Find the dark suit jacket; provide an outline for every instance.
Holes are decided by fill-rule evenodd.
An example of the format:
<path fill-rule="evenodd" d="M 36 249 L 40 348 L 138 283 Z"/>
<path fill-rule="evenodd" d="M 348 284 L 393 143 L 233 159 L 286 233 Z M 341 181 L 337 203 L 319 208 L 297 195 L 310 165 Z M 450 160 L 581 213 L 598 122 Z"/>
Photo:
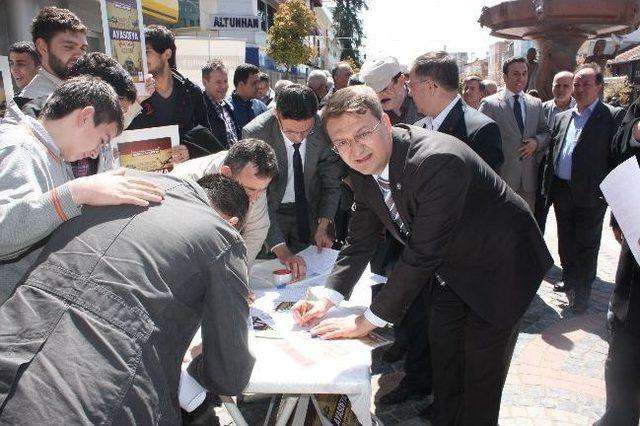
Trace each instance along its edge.
<path fill-rule="evenodd" d="M 599 185 L 613 167 L 613 159 L 611 153 L 612 141 L 624 114 L 622 109 L 599 102 L 595 107 L 590 117 L 582 131 L 572 156 L 571 191 L 574 202 L 577 206 L 585 208 L 593 208 L 604 205 L 604 201 Z M 566 138 L 567 131 L 572 119 L 572 109 L 558 114 L 555 119 L 550 150 L 551 155 L 547 155 L 547 163 L 545 170 L 543 184 L 543 193 L 547 198 L 547 203 L 552 201 L 551 187 L 555 173 L 555 167 Z"/>
<path fill-rule="evenodd" d="M 225 150 L 230 147 L 226 131 L 226 126 L 223 118 L 219 116 L 212 102 L 206 94 L 204 94 L 205 102 L 207 109 L 212 135 L 218 140 Z M 225 99 L 223 107 L 229 114 L 229 115 L 233 121 L 233 110 Z M 239 140 L 241 135 L 240 129 L 236 126 L 234 120 L 234 126 Z"/>
<path fill-rule="evenodd" d="M 314 132 L 307 137 L 304 164 L 304 180 L 307 203 L 309 207 L 310 226 L 313 233 L 319 218 L 328 218 L 333 220 L 340 202 L 341 191 L 340 186 L 341 179 L 345 172 L 344 163 L 331 149 L 330 141 L 320 122 L 320 118 L 316 115 L 315 120 Z M 264 141 L 271 145 L 275 151 L 278 164 L 279 176 L 270 183 L 268 190 L 269 215 L 272 220 L 266 242 L 269 248 L 285 241 L 276 219 L 275 213 L 280 205 L 286 189 L 288 165 L 287 154 L 282 134 L 275 113 L 275 109 L 271 109 L 257 117 L 244 127 L 242 132 L 243 138 L 256 138 Z"/>
<path fill-rule="evenodd" d="M 451 136 L 412 126 L 398 126 L 393 129 L 393 149 L 389 167 L 392 194 L 401 216 L 410 231 L 409 239 L 386 284 L 372 302 L 371 308 L 374 314 L 392 323 L 399 323 L 413 301 L 435 272 L 478 315 L 499 328 L 510 328 L 521 318 L 539 286 L 543 276 L 553 262 L 534 219 L 525 203 L 468 146 Z M 355 210 L 351 219 L 347 244 L 342 251 L 326 285 L 347 297 L 371 258 L 382 228 L 386 228 L 397 240 L 402 240 L 396 227 L 392 222 L 378 186 L 373 177 L 352 171 L 351 176 L 355 197 Z"/>
<path fill-rule="evenodd" d="M 0 424 L 181 424 L 181 417 L 177 395 L 181 364 L 185 351 L 198 327 L 202 326 L 203 354 L 191 363 L 188 370 L 203 386 L 219 394 L 239 394 L 248 382 L 254 361 L 248 350 L 247 335 L 247 270 L 244 244 L 239 234 L 212 210 L 202 189 L 193 183 L 169 175 L 143 174 L 167 192 L 162 204 L 149 207 L 123 206 L 95 208 L 85 207 L 81 215 L 62 225 L 52 234 L 35 267 L 0 310 Z"/>
<path fill-rule="evenodd" d="M 439 131 L 451 135 L 464 142 L 472 148 L 494 171 L 498 172 L 500 166 L 504 160 L 502 149 L 502 142 L 499 129 L 495 121 L 485 115 L 470 107 L 460 99 L 445 118 L 438 130 Z"/>

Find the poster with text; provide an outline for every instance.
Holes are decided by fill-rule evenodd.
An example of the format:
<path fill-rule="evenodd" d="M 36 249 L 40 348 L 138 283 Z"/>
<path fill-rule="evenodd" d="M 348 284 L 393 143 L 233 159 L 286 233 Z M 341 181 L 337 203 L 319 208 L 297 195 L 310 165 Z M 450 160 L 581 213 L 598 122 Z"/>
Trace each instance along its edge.
<path fill-rule="evenodd" d="M 119 136 L 111 141 L 111 145 L 114 153 L 114 159 L 117 159 L 119 167 L 122 167 L 151 172 L 166 173 L 170 172 L 172 168 L 171 159 L 172 147 L 179 145 L 179 134 L 177 125 L 125 131 Z"/>
<path fill-rule="evenodd" d="M 9 102 L 13 97 L 13 90 L 9 66 L 8 58 L 5 56 L 0 56 L 0 118 L 4 117 Z"/>
<path fill-rule="evenodd" d="M 132 77 L 139 94 L 145 90 L 144 80 L 147 70 L 142 13 L 141 0 L 101 0 L 101 6 L 105 47 L 106 52 L 126 69 Z"/>

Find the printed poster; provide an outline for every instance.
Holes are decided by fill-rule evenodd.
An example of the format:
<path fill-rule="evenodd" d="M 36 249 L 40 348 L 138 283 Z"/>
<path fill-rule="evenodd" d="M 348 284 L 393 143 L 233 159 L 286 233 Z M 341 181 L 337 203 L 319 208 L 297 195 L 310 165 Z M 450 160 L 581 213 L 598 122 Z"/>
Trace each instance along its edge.
<path fill-rule="evenodd" d="M 9 66 L 8 57 L 4 56 L 0 56 L 0 118 L 4 117 L 9 102 L 13 97 L 13 89 L 10 72 Z"/>
<path fill-rule="evenodd" d="M 144 92 L 144 79 L 147 72 L 147 68 L 142 16 L 141 0 L 101 0 L 101 5 L 105 46 L 106 53 L 112 57 L 126 69 L 132 77 L 139 93 Z"/>
<path fill-rule="evenodd" d="M 163 173 L 169 173 L 172 169 L 171 159 L 172 147 L 179 146 L 179 134 L 177 125 L 171 125 L 144 129 L 132 130 L 126 130 L 119 136 L 111 141 L 114 157 L 117 161 L 119 167 L 129 168 L 143 171 Z"/>

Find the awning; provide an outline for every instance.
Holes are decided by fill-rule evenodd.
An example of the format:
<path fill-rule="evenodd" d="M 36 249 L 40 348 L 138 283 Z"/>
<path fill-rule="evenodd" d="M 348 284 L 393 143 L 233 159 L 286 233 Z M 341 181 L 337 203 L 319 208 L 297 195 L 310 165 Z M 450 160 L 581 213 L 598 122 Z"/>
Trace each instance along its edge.
<path fill-rule="evenodd" d="M 179 18 L 179 4 L 178 0 L 142 0 L 142 8 L 143 14 L 162 24 L 167 24 L 171 25 L 177 23 Z"/>

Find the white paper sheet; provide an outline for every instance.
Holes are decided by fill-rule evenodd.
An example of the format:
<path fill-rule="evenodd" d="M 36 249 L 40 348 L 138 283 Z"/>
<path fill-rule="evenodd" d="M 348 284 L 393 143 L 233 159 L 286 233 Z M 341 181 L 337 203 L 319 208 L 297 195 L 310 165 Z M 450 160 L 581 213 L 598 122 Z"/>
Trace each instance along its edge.
<path fill-rule="evenodd" d="M 629 159 L 614 169 L 601 183 L 600 187 L 619 225 L 630 248 L 637 262 L 640 262 L 640 167 L 635 156 Z"/>
<path fill-rule="evenodd" d="M 319 254 L 317 247 L 312 245 L 296 254 L 305 260 L 307 268 L 307 274 L 311 276 L 326 275 L 330 273 L 338 257 L 339 251 L 327 248 L 324 248 Z"/>

